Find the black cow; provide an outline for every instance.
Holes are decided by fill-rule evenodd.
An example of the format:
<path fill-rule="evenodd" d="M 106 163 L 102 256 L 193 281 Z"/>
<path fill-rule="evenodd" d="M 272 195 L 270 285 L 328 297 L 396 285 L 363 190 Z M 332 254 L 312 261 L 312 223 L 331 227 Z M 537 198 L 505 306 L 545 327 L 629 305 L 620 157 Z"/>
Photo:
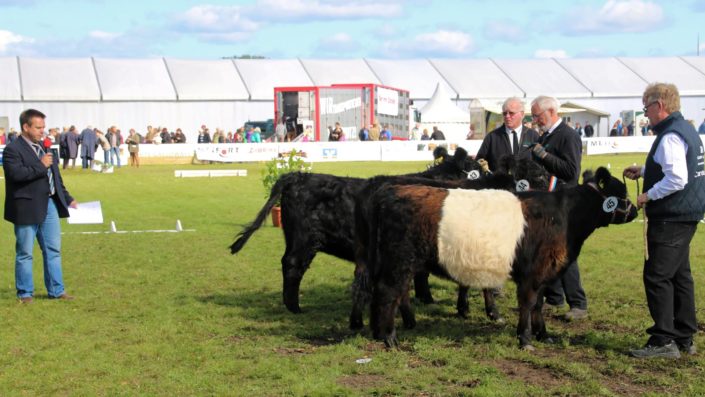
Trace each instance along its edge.
<path fill-rule="evenodd" d="M 567 265 L 577 258 L 584 242 L 596 228 L 631 221 L 637 216 L 637 210 L 628 199 L 625 185 L 611 175 L 607 169 L 601 167 L 594 176 L 584 175 L 585 184 L 554 192 L 526 192 L 515 195 L 504 191 L 490 190 L 453 190 L 419 186 L 400 186 L 388 185 L 380 188 L 370 197 L 371 215 L 368 232 L 369 240 L 368 261 L 372 298 L 370 324 L 375 338 L 384 340 L 388 346 L 398 345 L 393 317 L 399 306 L 405 322 L 413 320 L 413 313 L 405 307 L 410 281 L 419 271 L 427 271 L 457 281 L 461 285 L 480 288 L 490 288 L 500 285 L 510 276 L 516 283 L 520 314 L 517 330 L 520 346 L 525 349 L 533 349 L 530 343 L 532 333 L 539 340 L 547 340 L 548 336 L 541 311 L 545 285 L 560 276 Z"/>
<path fill-rule="evenodd" d="M 299 298 L 299 289 L 302 278 L 318 251 L 354 262 L 354 199 L 368 185 L 368 179 L 356 178 L 310 173 L 290 173 L 282 176 L 273 187 L 269 199 L 257 215 L 254 221 L 245 227 L 230 247 L 232 255 L 239 252 L 254 232 L 261 227 L 268 214 L 277 201 L 281 201 L 283 230 L 285 238 L 286 248 L 281 260 L 283 279 L 283 301 L 288 310 L 294 313 L 300 313 Z M 453 156 L 449 156 L 444 148 L 440 147 L 434 151 L 435 165 L 423 172 L 400 176 L 381 176 L 377 178 L 393 181 L 400 178 L 413 177 L 442 180 L 456 180 L 467 179 L 470 172 L 477 170 L 479 175 L 480 166 L 461 148 L 457 148 Z M 430 296 L 427 290 L 424 294 Z"/>

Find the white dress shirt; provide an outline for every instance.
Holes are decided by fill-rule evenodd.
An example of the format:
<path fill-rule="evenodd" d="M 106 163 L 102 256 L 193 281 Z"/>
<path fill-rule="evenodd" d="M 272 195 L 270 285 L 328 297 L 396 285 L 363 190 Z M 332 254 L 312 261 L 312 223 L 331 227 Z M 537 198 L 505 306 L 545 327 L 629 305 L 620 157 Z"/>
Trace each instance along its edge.
<path fill-rule="evenodd" d="M 505 131 L 507 134 L 510 143 L 510 147 L 512 151 L 512 154 L 514 151 L 512 133 L 512 131 L 515 131 L 517 135 L 517 142 L 518 142 L 520 146 L 522 144 L 519 142 L 521 135 L 522 129 L 522 125 L 518 126 L 517 128 L 513 130 L 505 125 Z"/>

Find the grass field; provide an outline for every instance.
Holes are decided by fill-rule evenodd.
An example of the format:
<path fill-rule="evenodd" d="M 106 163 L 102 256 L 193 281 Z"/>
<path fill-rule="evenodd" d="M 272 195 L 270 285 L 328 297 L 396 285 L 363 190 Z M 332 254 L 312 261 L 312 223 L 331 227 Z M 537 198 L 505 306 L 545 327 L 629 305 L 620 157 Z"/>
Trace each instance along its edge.
<path fill-rule="evenodd" d="M 416 330 L 398 329 L 402 349 L 390 351 L 371 339 L 369 329 L 358 335 L 347 330 L 353 265 L 322 253 L 316 257 L 301 286 L 302 315 L 289 314 L 281 303 L 280 258 L 285 248 L 281 231 L 268 224 L 258 231 L 239 255 L 231 256 L 227 247 L 244 224 L 252 220 L 264 201 L 259 174 L 264 164 L 206 165 L 157 165 L 121 169 L 110 175 L 72 169 L 63 173 L 68 190 L 80 201 L 102 201 L 106 225 L 63 225 L 64 282 L 76 301 L 64 302 L 47 300 L 39 262 L 35 262 L 35 303 L 21 306 L 14 296 L 14 236 L 9 222 L 0 223 L 0 322 L 0 396 L 28 395 L 74 396 L 115 395 L 205 396 L 210 395 L 261 396 L 401 395 L 405 396 L 628 395 L 705 395 L 705 353 L 672 361 L 636 361 L 625 352 L 646 342 L 645 329 L 651 325 L 641 279 L 643 251 L 642 222 L 600 229 L 587 242 L 579 260 L 589 303 L 590 319 L 573 324 L 548 316 L 548 331 L 560 337 L 559 345 L 536 344 L 537 351 L 531 354 L 517 349 L 514 285 L 510 282 L 498 304 L 508 323 L 495 325 L 485 318 L 480 295 L 473 293 L 469 319 L 454 318 L 455 284 L 432 277 L 432 288 L 437 305 L 415 305 L 418 323 Z M 314 172 L 356 176 L 417 172 L 426 166 L 421 163 L 314 163 Z M 705 225 L 700 225 L 691 254 L 701 331 L 705 325 Z M 176 169 L 246 168 L 249 177 L 175 179 L 172 172 Z M 585 157 L 583 168 L 609 164 L 615 172 L 644 159 L 643 155 Z M 86 231 L 107 231 L 112 219 L 120 230 L 173 229 L 178 218 L 188 233 L 77 234 Z M 699 332 L 695 343 L 705 352 L 705 340 Z M 355 363 L 359 358 L 371 358 L 367 364 Z M 635 183 L 629 182 L 630 193 L 634 194 Z"/>

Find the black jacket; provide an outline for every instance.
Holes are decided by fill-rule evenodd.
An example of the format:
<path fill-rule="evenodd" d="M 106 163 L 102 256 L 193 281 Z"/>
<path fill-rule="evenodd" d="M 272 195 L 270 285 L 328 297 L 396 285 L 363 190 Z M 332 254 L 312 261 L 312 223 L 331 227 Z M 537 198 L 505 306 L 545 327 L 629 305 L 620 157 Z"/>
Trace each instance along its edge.
<path fill-rule="evenodd" d="M 540 164 L 549 172 L 554 175 L 568 187 L 577 186 L 581 168 L 582 142 L 579 136 L 575 130 L 562 121 L 554 131 L 549 134 L 546 133 L 540 137 L 539 142 L 546 150 L 548 154 L 542 160 L 534 155 L 534 159 Z"/>
<path fill-rule="evenodd" d="M 21 137 L 6 146 L 3 153 L 3 165 L 6 189 L 4 213 L 5 220 L 17 225 L 40 224 L 46 219 L 50 190 L 47 172 L 47 168 L 43 165 L 32 147 Z M 51 168 L 53 175 L 56 194 L 51 197 L 55 202 L 60 217 L 65 218 L 69 216 L 68 205 L 74 200 L 64 186 L 58 165 L 58 159 L 55 155 Z"/>
<path fill-rule="evenodd" d="M 510 139 L 506 132 L 504 124 L 498 128 L 492 131 L 486 135 L 476 156 L 476 159 L 485 159 L 488 163 L 489 169 L 493 172 L 497 170 L 500 158 L 505 155 L 512 154 Z M 522 128 L 522 132 L 518 137 L 519 147 L 519 152 L 516 157 L 517 160 L 522 158 L 531 159 L 530 146 L 539 140 L 539 134 L 533 129 Z"/>

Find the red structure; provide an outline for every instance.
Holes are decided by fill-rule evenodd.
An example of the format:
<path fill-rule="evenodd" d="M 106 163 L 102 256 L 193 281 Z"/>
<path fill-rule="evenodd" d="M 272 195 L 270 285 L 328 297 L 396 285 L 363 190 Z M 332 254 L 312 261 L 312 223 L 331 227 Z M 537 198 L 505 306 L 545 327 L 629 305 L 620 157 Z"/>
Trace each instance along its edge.
<path fill-rule="evenodd" d="M 316 141 L 328 141 L 327 127 L 332 127 L 339 122 L 349 140 L 356 140 L 361 126 L 370 126 L 375 120 L 381 127 L 388 125 L 394 136 L 407 137 L 410 125 L 410 100 L 408 91 L 376 84 L 336 84 L 329 86 L 285 87 L 274 87 L 275 120 L 278 122 L 283 116 L 287 123 L 287 129 L 296 129 L 296 135 L 303 133 L 307 128 L 311 129 L 312 139 Z"/>

